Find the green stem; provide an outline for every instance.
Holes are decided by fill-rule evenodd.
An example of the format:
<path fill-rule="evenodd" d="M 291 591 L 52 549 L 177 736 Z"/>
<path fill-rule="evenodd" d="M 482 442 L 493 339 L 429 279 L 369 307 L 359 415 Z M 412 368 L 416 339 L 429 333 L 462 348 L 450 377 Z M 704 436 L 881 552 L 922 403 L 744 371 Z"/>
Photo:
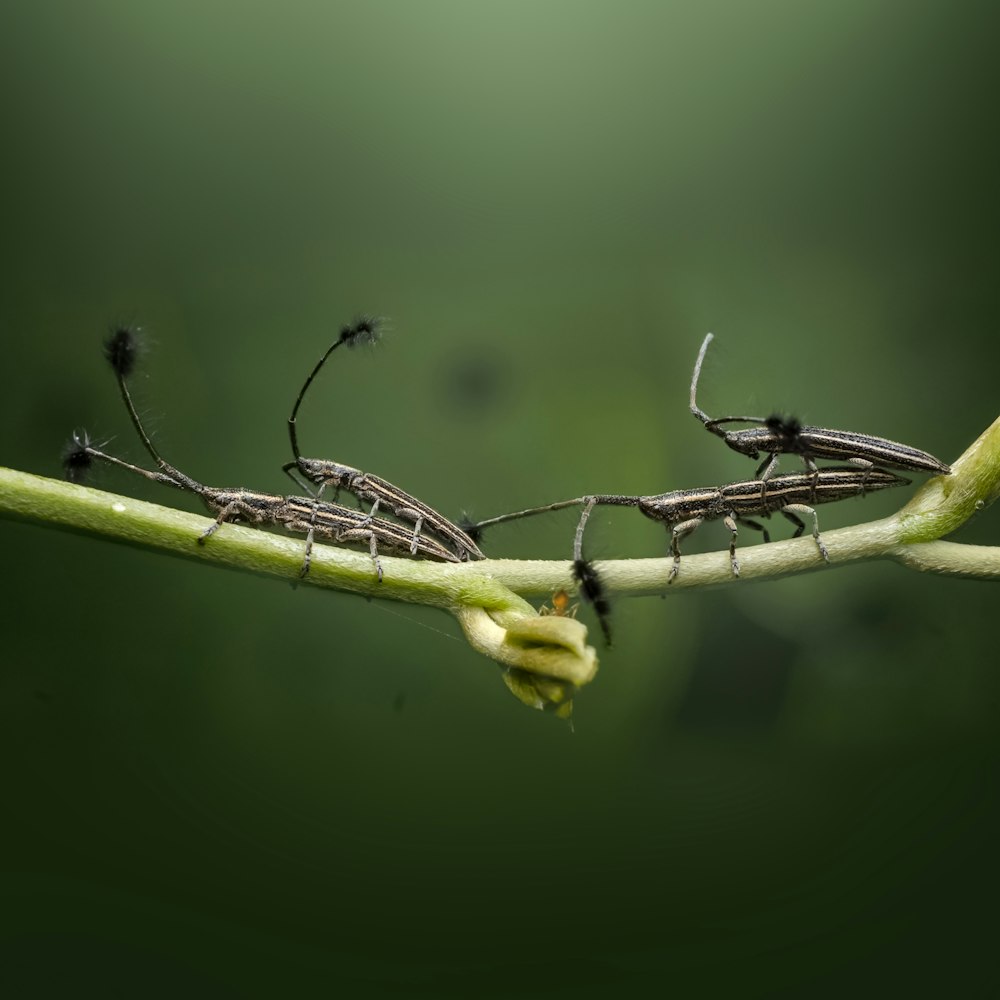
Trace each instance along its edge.
<path fill-rule="evenodd" d="M 454 614 L 474 648 L 504 665 L 507 684 L 522 701 L 566 713 L 573 690 L 592 679 L 598 665 L 593 649 L 585 645 L 586 629 L 576 619 L 553 616 L 541 619 L 522 595 L 545 595 L 574 588 L 569 561 L 487 560 L 456 564 L 383 556 L 384 580 L 378 584 L 369 555 L 334 546 L 315 545 L 306 584 L 439 607 Z M 41 524 L 79 531 L 187 558 L 298 581 L 302 564 L 303 540 L 227 523 L 203 545 L 197 540 L 211 521 L 202 516 L 0 467 L 0 514 Z M 952 476 L 930 479 L 900 511 L 885 519 L 822 533 L 833 565 L 871 559 L 892 559 L 917 570 L 984 579 L 1000 579 L 1000 548 L 965 545 L 937 541 L 1000 497 L 1000 418 L 954 463 Z M 668 585 L 671 559 L 607 560 L 596 565 L 608 590 L 633 595 L 670 593 L 691 587 L 730 585 L 824 568 L 811 537 L 740 548 L 740 580 L 733 578 L 727 552 L 685 556 L 681 573 Z"/>

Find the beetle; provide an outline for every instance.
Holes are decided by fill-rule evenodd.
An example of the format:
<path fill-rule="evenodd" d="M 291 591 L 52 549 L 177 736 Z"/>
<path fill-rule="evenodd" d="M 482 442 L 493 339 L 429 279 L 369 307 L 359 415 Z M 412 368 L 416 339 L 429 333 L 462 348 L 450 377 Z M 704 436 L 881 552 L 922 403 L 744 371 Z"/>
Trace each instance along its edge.
<path fill-rule="evenodd" d="M 704 357 L 714 334 L 708 333 L 703 342 L 694 369 L 690 390 L 690 411 L 712 433 L 722 438 L 731 449 L 754 459 L 766 454 L 755 473 L 755 478 L 765 482 L 772 478 L 781 454 L 798 454 L 814 476 L 818 468 L 814 459 L 830 459 L 848 462 L 863 469 L 889 468 L 946 475 L 951 473 L 950 467 L 929 453 L 882 437 L 803 424 L 796 419 L 775 414 L 768 417 L 734 416 L 711 418 L 697 405 L 696 392 Z M 730 423 L 751 423 L 759 426 L 734 430 L 725 429 L 722 425 Z"/>

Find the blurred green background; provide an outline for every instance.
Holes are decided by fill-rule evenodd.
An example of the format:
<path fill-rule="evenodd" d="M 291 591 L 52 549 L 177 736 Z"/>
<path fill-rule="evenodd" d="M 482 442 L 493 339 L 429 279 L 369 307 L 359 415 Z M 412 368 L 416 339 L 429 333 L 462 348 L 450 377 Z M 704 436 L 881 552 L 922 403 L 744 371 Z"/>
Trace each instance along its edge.
<path fill-rule="evenodd" d="M 953 459 L 998 415 L 996 5 L 934 2 L 132 3 L 84 3 L 5 3 L 0 14 L 3 228 L 2 464 L 54 476 L 68 431 L 80 425 L 141 461 L 99 348 L 110 321 L 140 322 L 150 345 L 135 393 L 166 457 L 205 482 L 285 491 L 285 418 L 301 379 L 343 322 L 360 310 L 392 318 L 383 347 L 336 357 L 301 415 L 304 449 L 380 473 L 449 513 L 489 514 L 597 490 L 649 493 L 746 477 L 753 465 L 709 437 L 687 413 L 688 376 L 704 332 L 716 332 L 699 400 L 711 414 L 792 410 L 812 422 L 879 433 Z M 921 985 L 984 994 L 995 984 L 1000 695 L 992 587 L 872 563 L 766 584 L 616 603 L 617 642 L 576 704 L 576 730 L 520 706 L 444 615 L 240 575 L 22 523 L 2 522 L 4 655 L 0 681 L 3 783 L 1 934 L 4 977 L 24 995 L 67 995 L 89 982 L 126 995 L 313 995 L 342 986 L 356 995 L 610 996 L 650 983 L 687 995 L 869 995 Z M 494 555 L 567 558 L 573 513 L 496 531 L 486 543 Z M 626 510 L 591 520 L 592 556 L 661 554 L 663 530 Z M 821 510 L 825 529 L 883 515 L 904 498 L 885 494 Z M 198 510 L 198 503 L 106 471 L 99 486 Z M 997 515 L 989 511 L 957 538 L 995 544 Z M 723 548 L 726 531 L 707 525 L 689 550 Z"/>

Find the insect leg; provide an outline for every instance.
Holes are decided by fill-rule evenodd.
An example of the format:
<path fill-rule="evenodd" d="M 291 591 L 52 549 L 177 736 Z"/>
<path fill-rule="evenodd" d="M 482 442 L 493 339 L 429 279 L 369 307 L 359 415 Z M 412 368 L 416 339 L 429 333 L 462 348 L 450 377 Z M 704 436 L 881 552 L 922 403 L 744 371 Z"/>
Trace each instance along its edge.
<path fill-rule="evenodd" d="M 299 571 L 299 578 L 304 579 L 309 573 L 311 562 L 311 554 L 314 540 L 315 518 L 315 508 L 308 528 L 306 533 L 305 548 L 302 565 Z"/>
<path fill-rule="evenodd" d="M 372 532 L 369 539 L 370 554 L 376 570 L 377 580 L 380 585 L 383 581 L 383 569 L 378 554 L 376 533 Z"/>
<path fill-rule="evenodd" d="M 424 517 L 423 513 L 414 508 L 408 507 L 401 507 L 394 509 L 395 515 L 402 520 L 407 521 L 414 521 L 414 526 L 410 548 L 410 552 L 413 556 L 417 554 L 421 529 L 424 522 Z M 378 505 L 378 500 L 373 507 L 369 518 L 374 515 Z"/>
<path fill-rule="evenodd" d="M 300 579 L 307 576 L 310 568 L 312 547 L 313 548 L 317 515 L 323 492 L 328 484 L 325 480 L 320 483 L 313 496 L 312 508 L 306 535 L 303 563 L 299 573 Z"/>
<path fill-rule="evenodd" d="M 378 553 L 377 538 L 377 532 L 363 526 L 363 521 L 355 526 L 342 529 L 336 533 L 335 538 L 337 542 L 351 542 L 368 541 L 370 556 L 374 565 L 379 583 L 383 582 L 383 572 Z"/>
<path fill-rule="evenodd" d="M 761 499 L 762 503 L 766 501 L 767 489 L 767 480 L 773 475 L 778 463 L 778 453 L 770 452 L 755 472 L 755 479 L 761 480 Z"/>
<path fill-rule="evenodd" d="M 758 467 L 755 473 L 755 479 L 766 480 L 771 477 L 778 463 L 778 453 L 773 452 L 768 454 L 764 460 Z M 766 490 L 766 484 L 764 484 L 764 490 Z"/>
<path fill-rule="evenodd" d="M 371 508 L 367 513 L 366 517 L 362 524 L 370 523 L 372 519 L 376 516 L 380 506 L 381 497 L 376 496 Z M 362 500 L 366 499 L 361 496 L 359 490 L 359 509 L 365 509 L 361 505 Z"/>
<path fill-rule="evenodd" d="M 209 537 L 211 537 L 219 528 L 224 522 L 235 520 L 239 508 L 237 504 L 233 503 L 229 503 L 222 507 L 217 515 L 215 522 L 198 537 L 198 544 L 204 545 Z"/>
<path fill-rule="evenodd" d="M 724 517 L 723 522 L 727 528 L 731 531 L 730 552 L 731 565 L 734 576 L 739 577 L 740 573 L 739 563 L 736 557 L 736 547 L 738 531 L 735 517 L 732 512 Z"/>
<path fill-rule="evenodd" d="M 736 519 L 739 524 L 760 532 L 762 533 L 764 542 L 769 543 L 770 539 L 768 530 L 763 525 L 756 521 L 740 517 Z"/>
<path fill-rule="evenodd" d="M 820 536 L 818 526 L 818 519 L 815 509 L 803 504 L 789 504 L 781 509 L 781 514 L 797 525 L 797 529 L 793 537 L 800 537 L 805 527 L 801 519 L 795 515 L 800 514 L 811 517 L 813 521 L 813 528 L 812 533 L 821 555 L 825 561 L 829 561 L 828 551 Z"/>
<path fill-rule="evenodd" d="M 290 462 L 282 466 L 282 470 L 296 485 L 302 491 L 304 495 L 313 495 L 315 491 L 312 483 L 296 474 L 297 466 L 296 462 Z M 319 488 L 322 489 L 323 485 L 322 483 Z"/>
<path fill-rule="evenodd" d="M 418 548 L 418 542 L 423 521 L 423 516 L 417 513 L 410 550 L 412 555 L 416 555 Z"/>
<path fill-rule="evenodd" d="M 671 541 L 670 550 L 673 556 L 673 564 L 668 579 L 668 585 L 672 583 L 679 571 L 681 554 L 679 547 L 680 540 L 688 536 L 703 522 L 703 518 L 696 517 L 674 525 L 671 531 Z"/>
<path fill-rule="evenodd" d="M 808 455 L 802 455 L 803 461 L 808 472 L 812 473 L 812 479 L 810 489 L 810 498 L 813 503 L 817 503 L 817 489 L 819 480 L 820 470 L 812 457 Z"/>
<path fill-rule="evenodd" d="M 864 474 L 861 480 L 860 493 L 863 496 L 865 492 L 865 487 L 870 473 L 875 468 L 875 464 L 868 460 L 858 457 L 853 457 L 846 460 L 851 464 L 858 466 L 864 470 Z"/>
<path fill-rule="evenodd" d="M 797 538 L 801 536 L 805 528 L 805 523 L 795 514 L 790 511 L 795 507 L 799 507 L 804 511 L 809 511 L 813 513 L 812 508 L 806 507 L 802 505 L 790 505 L 780 510 L 781 514 L 794 524 L 796 525 L 796 530 L 791 538 Z"/>

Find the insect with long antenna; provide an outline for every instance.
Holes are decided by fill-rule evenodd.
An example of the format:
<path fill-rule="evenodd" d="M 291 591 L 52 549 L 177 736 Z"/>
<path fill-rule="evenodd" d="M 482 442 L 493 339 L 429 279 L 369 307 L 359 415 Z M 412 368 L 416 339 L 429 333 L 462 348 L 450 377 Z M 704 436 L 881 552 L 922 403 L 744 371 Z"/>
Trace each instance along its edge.
<path fill-rule="evenodd" d="M 105 353 L 114 370 L 123 400 L 136 433 L 160 471 L 155 472 L 139 467 L 109 454 L 93 444 L 84 433 L 76 433 L 63 461 L 69 478 L 78 480 L 94 459 L 123 468 L 153 481 L 198 495 L 217 516 L 215 521 L 197 540 L 202 545 L 225 522 L 243 521 L 253 524 L 283 525 L 288 530 L 306 535 L 306 548 L 300 576 L 308 574 L 314 537 L 341 543 L 367 543 L 379 582 L 384 578 L 378 554 L 380 545 L 400 554 L 419 554 L 449 562 L 461 561 L 456 554 L 432 538 L 420 538 L 415 553 L 410 531 L 404 526 L 357 510 L 309 497 L 280 496 L 239 488 L 209 487 L 191 478 L 163 459 L 147 434 L 133 403 L 127 381 L 135 366 L 137 350 L 134 332 L 124 327 L 116 330 L 105 344 Z"/>
<path fill-rule="evenodd" d="M 795 539 L 803 533 L 806 525 L 801 516 L 811 517 L 813 537 L 823 561 L 829 561 L 829 554 L 819 532 L 817 514 L 809 504 L 831 502 L 879 490 L 908 484 L 910 480 L 884 470 L 873 468 L 862 471 L 852 467 L 831 467 L 805 473 L 777 475 L 766 482 L 759 479 L 734 483 L 719 487 L 673 491 L 651 496 L 608 494 L 589 495 L 498 516 L 478 522 L 473 527 L 476 532 L 500 523 L 574 506 L 583 506 L 574 541 L 574 573 L 585 600 L 597 595 L 604 607 L 594 607 L 607 637 L 610 633 L 606 621 L 608 606 L 597 572 L 583 556 L 584 531 L 593 509 L 600 505 L 636 507 L 646 516 L 663 524 L 671 534 L 670 549 L 674 561 L 667 582 L 671 585 L 679 573 L 681 560 L 680 542 L 707 520 L 721 519 L 730 532 L 730 562 L 733 575 L 740 576 L 740 565 L 735 553 L 739 524 L 762 532 L 765 543 L 770 541 L 769 532 L 752 517 L 770 517 L 772 513 L 779 513 L 796 525 Z"/>
<path fill-rule="evenodd" d="M 755 459 L 765 455 L 754 476 L 765 483 L 764 490 L 771 491 L 770 483 L 780 455 L 786 453 L 799 455 L 809 471 L 815 475 L 818 468 L 815 462 L 816 458 L 846 461 L 867 471 L 877 468 L 889 468 L 946 475 L 951 473 L 950 467 L 929 453 L 881 437 L 802 424 L 796 419 L 775 414 L 765 418 L 749 416 L 730 416 L 711 419 L 697 404 L 696 395 L 702 364 L 714 334 L 708 333 L 703 341 L 694 369 L 690 390 L 690 411 L 712 433 L 722 438 L 731 449 Z M 723 425 L 731 423 L 751 423 L 759 426 L 734 430 L 725 429 Z"/>
<path fill-rule="evenodd" d="M 324 491 L 331 488 L 338 492 L 343 489 L 355 495 L 359 500 L 371 504 L 368 516 L 375 516 L 378 511 L 386 508 L 399 519 L 413 524 L 411 539 L 411 553 L 416 554 L 422 534 L 429 534 L 451 549 L 460 560 L 476 560 L 486 558 L 475 541 L 460 527 L 428 505 L 379 476 L 330 460 L 305 458 L 300 451 L 297 436 L 297 415 L 308 389 L 332 353 L 340 347 L 374 342 L 379 336 L 381 322 L 377 317 L 363 316 L 342 328 L 339 337 L 326 351 L 314 367 L 299 392 L 288 420 L 289 435 L 294 461 L 285 464 L 282 469 L 297 481 L 293 469 L 317 487 L 316 496 L 322 498 Z"/>
<path fill-rule="evenodd" d="M 68 479 L 81 483 L 94 460 L 122 468 L 155 482 L 198 495 L 210 510 L 217 514 L 216 520 L 196 540 L 203 545 L 223 523 L 243 522 L 260 525 L 280 525 L 292 532 L 306 535 L 306 549 L 299 577 L 305 577 L 309 570 L 314 539 L 319 538 L 341 544 L 368 544 L 378 581 L 384 577 L 378 553 L 380 547 L 401 554 L 410 555 L 410 532 L 398 523 L 379 518 L 371 518 L 358 510 L 327 502 L 317 502 L 312 498 L 266 494 L 242 488 L 221 488 L 204 486 L 165 462 L 160 472 L 148 470 L 125 461 L 96 447 L 84 431 L 76 431 L 63 457 Z M 432 539 L 421 539 L 418 554 L 448 562 L 459 562 L 452 552 Z"/>

